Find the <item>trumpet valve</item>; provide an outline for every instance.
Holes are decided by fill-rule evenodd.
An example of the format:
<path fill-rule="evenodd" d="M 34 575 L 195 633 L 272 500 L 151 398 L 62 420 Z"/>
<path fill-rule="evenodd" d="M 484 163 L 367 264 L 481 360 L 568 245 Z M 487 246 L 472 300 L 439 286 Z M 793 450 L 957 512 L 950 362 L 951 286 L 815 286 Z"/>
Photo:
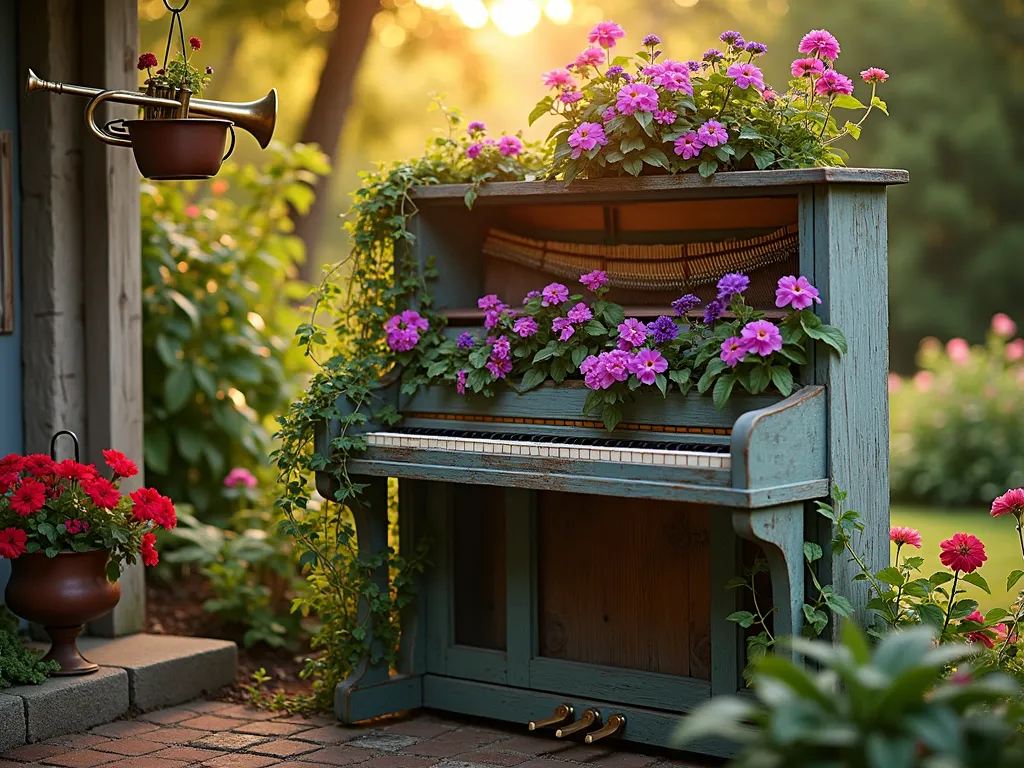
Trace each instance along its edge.
<path fill-rule="evenodd" d="M 601 716 L 599 711 L 594 709 L 587 709 L 582 714 L 579 720 L 558 729 L 554 735 L 558 738 L 564 738 L 581 731 L 586 730 L 596 725 L 600 726 L 601 722 Z"/>
<path fill-rule="evenodd" d="M 620 714 L 612 714 L 603 727 L 586 735 L 585 739 L 585 743 L 590 744 L 615 734 L 624 728 L 626 720 L 625 716 Z"/>
<path fill-rule="evenodd" d="M 539 729 L 561 724 L 571 719 L 573 712 L 572 706 L 568 704 L 560 704 L 555 710 L 551 717 L 528 722 L 528 730 L 533 731 Z"/>

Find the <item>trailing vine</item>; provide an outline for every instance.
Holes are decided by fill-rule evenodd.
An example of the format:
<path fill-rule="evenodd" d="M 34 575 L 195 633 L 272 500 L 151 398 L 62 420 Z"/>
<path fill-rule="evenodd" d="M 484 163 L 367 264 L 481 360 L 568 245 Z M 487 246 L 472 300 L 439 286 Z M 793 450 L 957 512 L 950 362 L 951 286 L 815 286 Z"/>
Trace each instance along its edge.
<path fill-rule="evenodd" d="M 314 681 L 309 708 L 330 709 L 335 686 L 362 660 L 395 666 L 399 639 L 399 614 L 414 597 L 414 576 L 426 567 L 426 545 L 422 541 L 415 552 L 399 552 L 395 546 L 376 554 L 359 551 L 350 505 L 367 502 L 360 496 L 366 486 L 349 476 L 346 457 L 366 448 L 365 440 L 354 429 L 371 418 L 386 424 L 399 420 L 397 412 L 374 401 L 379 379 L 395 366 L 395 355 L 386 345 L 385 319 L 406 307 L 416 307 L 431 324 L 423 342 L 440 346 L 442 319 L 433 312 L 427 282 L 437 275 L 430 265 L 420 271 L 407 257 L 416 238 L 409 225 L 417 210 L 409 191 L 415 186 L 452 183 L 471 183 L 466 202 L 470 206 L 480 183 L 535 178 L 546 162 L 539 148 L 511 135 L 485 141 L 483 124 L 471 123 L 466 130 L 461 113 L 434 102 L 446 118 L 447 132 L 430 141 L 424 156 L 364 174 L 345 225 L 352 241 L 350 257 L 330 269 L 314 292 L 311 319 L 297 329 L 297 342 L 317 367 L 303 395 L 280 420 L 279 447 L 274 453 L 282 491 L 277 505 L 284 515 L 283 529 L 299 543 L 309 588 L 292 609 L 317 616 L 323 624 L 311 641 L 319 655 L 308 662 L 303 676 Z M 316 425 L 334 419 L 341 425 L 341 433 L 331 443 L 332 457 L 316 453 L 312 442 Z M 333 498 L 323 499 L 313 492 L 314 472 L 328 472 L 338 488 Z M 386 565 L 391 577 L 389 594 L 382 594 L 372 575 Z M 468 147 L 479 142 L 481 151 L 467 154 Z M 367 608 L 361 617 L 360 602 Z"/>

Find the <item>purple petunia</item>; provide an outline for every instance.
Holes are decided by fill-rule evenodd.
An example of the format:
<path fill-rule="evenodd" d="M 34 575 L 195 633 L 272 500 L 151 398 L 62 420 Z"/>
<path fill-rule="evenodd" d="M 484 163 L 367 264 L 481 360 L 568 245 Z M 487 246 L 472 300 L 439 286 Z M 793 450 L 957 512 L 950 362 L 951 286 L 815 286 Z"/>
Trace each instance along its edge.
<path fill-rule="evenodd" d="M 537 332 L 538 328 L 536 321 L 531 317 L 523 317 L 516 320 L 512 330 L 522 338 L 527 338 L 533 335 Z"/>
<path fill-rule="evenodd" d="M 737 272 L 724 275 L 719 281 L 717 285 L 718 292 L 717 297 L 720 300 L 726 302 L 734 296 L 739 295 L 749 287 L 750 280 L 746 275 Z"/>
<path fill-rule="evenodd" d="M 580 372 L 584 374 L 585 385 L 592 390 L 607 389 L 615 383 L 624 381 L 629 377 L 631 360 L 629 353 L 621 350 L 611 350 L 596 356 L 589 356 L 580 364 Z"/>
<path fill-rule="evenodd" d="M 656 382 L 657 374 L 663 373 L 668 367 L 668 363 L 657 350 L 649 349 L 643 349 L 630 360 L 630 370 L 643 385 L 651 385 Z"/>
<path fill-rule="evenodd" d="M 739 337 L 731 337 L 722 342 L 720 358 L 731 367 L 735 367 L 743 360 L 746 355 L 748 350 L 743 340 Z"/>
<path fill-rule="evenodd" d="M 608 142 L 603 126 L 593 122 L 584 122 L 577 127 L 568 138 L 567 143 L 573 148 L 572 159 L 578 159 L 583 152 L 588 152 L 598 147 L 605 146 Z"/>
<path fill-rule="evenodd" d="M 525 305 L 532 299 L 541 297 L 541 292 L 536 290 L 532 290 L 526 294 L 522 302 Z"/>
<path fill-rule="evenodd" d="M 763 357 L 768 356 L 782 348 L 783 343 L 781 334 L 777 326 L 767 320 L 759 320 L 748 323 L 741 331 L 741 337 L 748 350 L 754 352 Z"/>
<path fill-rule="evenodd" d="M 554 332 L 559 334 L 559 340 L 565 342 L 575 333 L 575 328 L 568 318 L 559 317 L 554 319 L 552 325 L 552 329 Z"/>
<path fill-rule="evenodd" d="M 725 127 L 718 120 L 708 120 L 700 126 L 697 132 L 698 138 L 705 146 L 714 147 L 724 144 L 728 141 L 728 133 Z"/>
<path fill-rule="evenodd" d="M 544 287 L 541 293 L 542 301 L 542 306 L 546 307 L 553 306 L 557 306 L 567 301 L 569 296 L 568 288 L 564 285 L 559 283 L 552 283 Z"/>
<path fill-rule="evenodd" d="M 456 387 L 458 394 L 465 395 L 466 387 L 467 372 L 464 370 L 458 371 L 456 382 Z"/>
<path fill-rule="evenodd" d="M 720 318 L 724 312 L 726 307 L 724 303 L 718 300 L 714 300 L 708 304 L 705 308 L 703 319 L 704 324 L 710 325 Z"/>
<path fill-rule="evenodd" d="M 508 360 L 511 350 L 510 343 L 507 337 L 503 335 L 492 342 L 491 349 L 491 359 L 496 360 Z"/>
<path fill-rule="evenodd" d="M 640 346 L 645 342 L 647 335 L 647 328 L 642 322 L 635 318 L 628 318 L 616 327 L 619 332 L 619 348 L 627 350 Z"/>
<path fill-rule="evenodd" d="M 511 372 L 513 366 L 511 361 L 507 360 L 491 360 L 485 366 L 492 375 L 495 380 L 504 379 L 507 374 Z"/>
<path fill-rule="evenodd" d="M 697 133 L 693 131 L 689 131 L 676 139 L 674 143 L 674 152 L 678 155 L 682 156 L 684 160 L 690 160 L 699 156 L 705 145 L 700 139 Z"/>
<path fill-rule="evenodd" d="M 638 111 L 652 112 L 658 108 L 658 95 L 654 88 L 644 83 L 633 83 L 623 87 L 617 94 L 616 108 L 622 115 L 631 115 Z"/>
<path fill-rule="evenodd" d="M 577 324 L 586 322 L 592 319 L 593 315 L 589 307 L 585 303 L 581 302 L 575 305 L 567 314 L 568 320 L 572 323 Z"/>
<path fill-rule="evenodd" d="M 615 118 L 617 114 L 614 108 L 607 108 L 602 115 L 602 120 L 606 123 L 610 121 Z"/>
<path fill-rule="evenodd" d="M 465 349 L 472 348 L 474 344 L 474 340 L 472 336 L 469 332 L 464 332 L 457 338 L 457 347 Z"/>
<path fill-rule="evenodd" d="M 607 273 L 602 270 L 594 270 L 580 276 L 579 282 L 592 292 L 596 292 L 608 283 Z"/>
<path fill-rule="evenodd" d="M 496 294 L 489 294 L 479 298 L 477 302 L 478 308 L 485 311 L 495 309 L 500 310 L 504 308 L 504 304 Z"/>
<path fill-rule="evenodd" d="M 467 131 L 470 136 L 474 136 L 478 133 L 486 132 L 486 126 L 484 122 L 478 121 L 471 121 L 468 126 Z"/>
<path fill-rule="evenodd" d="M 661 315 L 652 323 L 648 324 L 647 329 L 656 343 L 663 344 L 676 338 L 678 334 L 679 329 L 675 322 L 669 316 Z"/>
<path fill-rule="evenodd" d="M 481 153 L 483 149 L 484 145 L 478 142 L 474 143 L 467 147 L 466 152 L 466 157 L 471 160 L 475 160 Z"/>
<path fill-rule="evenodd" d="M 682 317 L 689 311 L 697 307 L 701 302 L 700 298 L 693 294 L 687 294 L 678 298 L 672 302 L 671 306 L 676 315 Z"/>
<path fill-rule="evenodd" d="M 392 350 L 401 352 L 408 351 L 415 347 L 419 340 L 419 331 L 429 330 L 429 322 L 413 310 L 406 310 L 401 313 L 390 318 L 384 325 L 384 330 L 388 333 L 387 343 Z"/>
<path fill-rule="evenodd" d="M 776 306 L 780 308 L 791 305 L 795 311 L 806 309 L 816 302 L 820 304 L 819 291 L 804 277 L 787 276 L 779 279 L 776 294 Z"/>
<path fill-rule="evenodd" d="M 494 328 L 499 324 L 502 314 L 502 309 L 492 309 L 485 312 L 484 327 L 489 330 Z"/>

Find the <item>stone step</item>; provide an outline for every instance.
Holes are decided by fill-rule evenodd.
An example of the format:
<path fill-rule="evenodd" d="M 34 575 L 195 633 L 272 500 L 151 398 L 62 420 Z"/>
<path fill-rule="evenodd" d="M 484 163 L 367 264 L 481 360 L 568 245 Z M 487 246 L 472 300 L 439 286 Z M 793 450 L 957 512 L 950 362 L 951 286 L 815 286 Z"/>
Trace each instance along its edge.
<path fill-rule="evenodd" d="M 6 749 L 90 728 L 116 719 L 129 711 L 143 712 L 190 701 L 235 681 L 238 648 L 231 642 L 200 638 L 139 634 L 112 639 L 91 637 L 79 638 L 78 646 L 85 657 L 101 666 L 100 671 L 91 675 L 51 678 L 39 686 L 19 686 L 0 691 L 0 747 Z"/>

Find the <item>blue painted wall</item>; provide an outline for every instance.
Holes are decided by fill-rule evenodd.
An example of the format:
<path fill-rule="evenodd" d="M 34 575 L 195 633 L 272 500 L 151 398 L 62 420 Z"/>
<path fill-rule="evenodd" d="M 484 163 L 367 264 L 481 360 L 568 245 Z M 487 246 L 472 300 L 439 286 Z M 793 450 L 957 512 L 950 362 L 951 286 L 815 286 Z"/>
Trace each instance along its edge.
<path fill-rule="evenodd" d="M 14 335 L 0 335 L 0 456 L 13 452 L 21 452 L 23 447 L 21 331 L 20 230 L 20 189 L 18 137 L 18 112 L 22 79 L 17 70 L 17 35 L 16 0 L 0 0 L 0 130 L 14 130 L 14 169 L 13 189 L 14 212 L 15 294 L 16 309 L 15 330 Z M 0 602 L 2 602 L 2 588 L 6 583 L 9 564 L 0 558 Z"/>

